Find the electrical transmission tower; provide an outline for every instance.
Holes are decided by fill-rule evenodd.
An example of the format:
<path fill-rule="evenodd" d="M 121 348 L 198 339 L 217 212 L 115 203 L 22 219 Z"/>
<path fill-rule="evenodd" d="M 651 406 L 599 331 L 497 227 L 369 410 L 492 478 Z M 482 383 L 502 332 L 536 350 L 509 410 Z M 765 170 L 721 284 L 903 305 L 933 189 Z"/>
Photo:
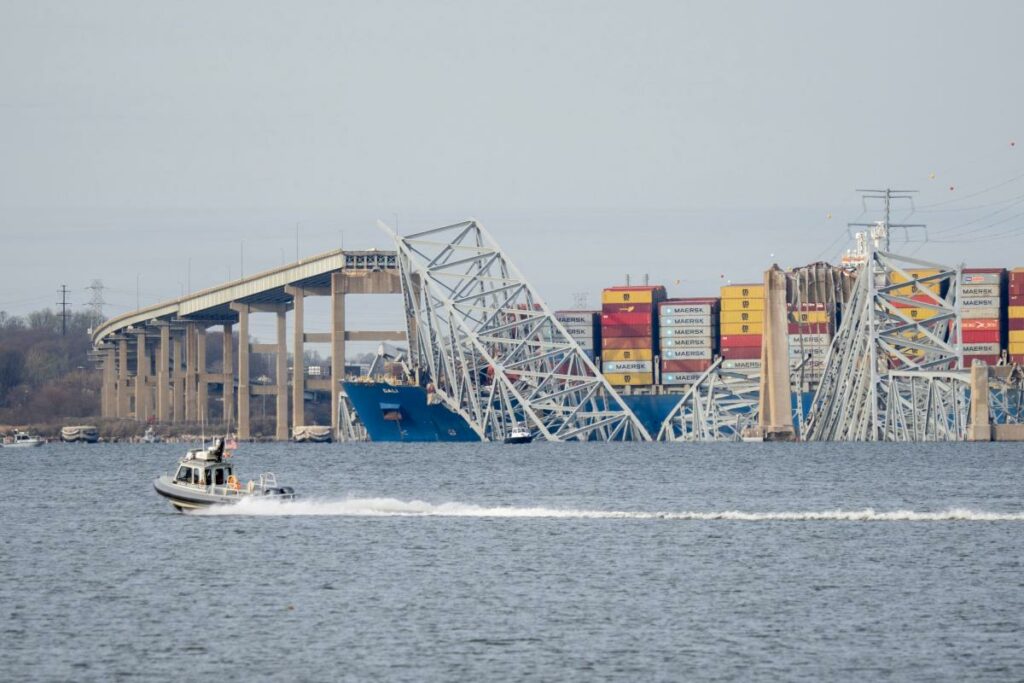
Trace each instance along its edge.
<path fill-rule="evenodd" d="M 92 292 L 91 296 L 87 304 L 90 310 L 98 320 L 104 319 L 103 308 L 106 304 L 103 296 L 104 285 L 102 279 L 93 279 L 90 285 L 86 288 Z"/>
<path fill-rule="evenodd" d="M 69 292 L 66 285 L 62 284 L 61 287 L 58 291 L 61 295 L 61 301 L 56 304 L 61 307 L 61 311 L 60 316 L 62 320 L 62 336 L 66 336 L 68 309 L 70 305 L 67 300 L 67 296 Z"/>

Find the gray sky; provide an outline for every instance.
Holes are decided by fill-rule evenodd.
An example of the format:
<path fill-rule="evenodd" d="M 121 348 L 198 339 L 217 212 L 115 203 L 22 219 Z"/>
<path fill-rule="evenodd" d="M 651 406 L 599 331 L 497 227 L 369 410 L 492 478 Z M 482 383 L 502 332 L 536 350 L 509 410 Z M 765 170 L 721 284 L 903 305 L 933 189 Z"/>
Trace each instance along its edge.
<path fill-rule="evenodd" d="M 772 260 L 788 266 L 839 255 L 847 222 L 860 214 L 855 187 L 895 186 L 920 189 L 919 207 L 945 202 L 913 216 L 953 242 L 911 245 L 920 257 L 979 265 L 1024 265 L 1024 176 L 1024 145 L 1022 3 L 1007 2 L 706 3 L 674 2 L 46 2 L 0 2 L 0 309 L 20 313 L 54 303 L 58 285 L 68 283 L 76 308 L 87 301 L 89 280 L 103 278 L 110 315 L 135 307 L 136 282 L 143 305 L 238 276 L 243 240 L 247 273 L 294 259 L 296 224 L 302 255 L 337 247 L 388 246 L 374 220 L 397 221 L 402 232 L 475 217 L 491 229 L 552 307 L 569 307 L 576 291 L 597 302 L 600 288 L 645 271 L 676 294 L 713 294 L 724 280 L 754 280 Z M 369 326 L 399 322 L 397 303 L 356 309 Z"/>

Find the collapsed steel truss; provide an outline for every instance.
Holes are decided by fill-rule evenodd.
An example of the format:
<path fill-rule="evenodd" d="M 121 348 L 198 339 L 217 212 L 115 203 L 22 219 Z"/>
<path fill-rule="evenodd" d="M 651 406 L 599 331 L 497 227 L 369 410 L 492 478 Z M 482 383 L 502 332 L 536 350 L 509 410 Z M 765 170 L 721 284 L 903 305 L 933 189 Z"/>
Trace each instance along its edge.
<path fill-rule="evenodd" d="M 935 440 L 963 438 L 966 423 L 965 396 L 966 373 L 952 372 L 962 367 L 962 348 L 960 332 L 960 303 L 961 269 L 891 254 L 869 240 L 866 258 L 862 266 L 850 301 L 843 309 L 841 325 L 828 352 L 823 378 L 814 397 L 804 433 L 805 440 L 875 441 L 880 440 Z M 909 272 L 918 267 L 938 272 L 917 278 Z M 908 312 L 913 309 L 927 313 L 917 320 Z M 936 283 L 940 285 L 938 294 L 930 286 Z"/>
<path fill-rule="evenodd" d="M 691 442 L 700 441 L 740 441 L 744 429 L 758 425 L 759 405 L 759 375 L 721 369 L 720 358 L 682 395 L 679 401 L 663 422 L 657 438 L 661 441 Z"/>
<path fill-rule="evenodd" d="M 483 440 L 503 440 L 516 426 L 525 425 L 545 440 L 650 441 L 648 432 L 486 231 L 474 220 L 406 236 L 395 236 L 409 331 L 412 365 L 428 375 L 423 379 L 446 406 L 461 415 Z"/>

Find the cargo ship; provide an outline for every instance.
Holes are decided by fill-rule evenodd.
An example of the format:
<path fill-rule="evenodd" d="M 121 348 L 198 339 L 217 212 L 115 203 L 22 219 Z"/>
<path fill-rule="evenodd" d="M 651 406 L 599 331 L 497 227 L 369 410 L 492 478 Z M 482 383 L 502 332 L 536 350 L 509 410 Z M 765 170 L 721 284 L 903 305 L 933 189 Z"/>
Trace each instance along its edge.
<path fill-rule="evenodd" d="M 344 390 L 370 441 L 381 442 L 427 442 L 446 441 L 455 442 L 480 441 L 479 436 L 460 415 L 451 411 L 439 402 L 433 402 L 425 388 L 419 386 L 391 383 L 381 381 L 367 382 L 342 382 Z"/>

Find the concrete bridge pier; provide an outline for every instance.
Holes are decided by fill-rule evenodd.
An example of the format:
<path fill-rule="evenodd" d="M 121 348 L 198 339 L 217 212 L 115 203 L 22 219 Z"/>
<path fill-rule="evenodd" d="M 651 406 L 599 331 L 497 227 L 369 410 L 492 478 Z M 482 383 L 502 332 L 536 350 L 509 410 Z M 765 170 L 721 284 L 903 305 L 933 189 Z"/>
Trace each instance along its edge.
<path fill-rule="evenodd" d="M 331 327 L 330 331 L 331 349 L 331 416 L 332 438 L 337 441 L 340 437 L 340 382 L 344 379 L 345 373 L 345 298 L 347 279 L 345 272 L 332 273 L 331 280 Z"/>
<path fill-rule="evenodd" d="M 238 394 L 237 398 L 238 438 L 247 441 L 250 437 L 250 385 L 249 368 L 251 348 L 249 341 L 249 318 L 250 306 L 243 303 L 233 302 L 229 305 L 232 310 L 237 312 L 239 320 L 238 369 Z"/>
<path fill-rule="evenodd" d="M 233 323 L 224 323 L 223 327 L 222 342 L 222 363 L 223 385 L 222 391 L 223 421 L 229 428 L 234 422 L 234 371 L 233 348 Z"/>
<path fill-rule="evenodd" d="M 150 412 L 148 385 L 148 380 L 150 372 L 150 360 L 147 354 L 146 337 L 146 330 L 137 330 L 136 368 L 135 381 L 135 420 L 140 421 L 145 421 L 149 418 Z"/>
<path fill-rule="evenodd" d="M 765 440 L 782 441 L 795 441 L 795 431 L 793 421 L 789 363 L 787 305 L 787 279 L 785 273 L 775 265 L 764 274 L 765 295 L 764 324 L 760 383 L 759 430 Z"/>
<path fill-rule="evenodd" d="M 292 381 L 292 430 L 305 424 L 304 404 L 305 388 L 304 343 L 304 304 L 305 292 L 301 287 L 291 286 L 285 286 L 284 291 L 293 298 L 293 358 Z"/>
<path fill-rule="evenodd" d="M 202 426 L 209 423 L 209 408 L 207 374 L 206 333 L 206 326 L 199 324 L 195 324 L 195 351 L 196 355 L 195 368 L 195 374 L 192 380 L 196 388 L 195 398 L 196 402 L 195 411 L 196 419 Z"/>
<path fill-rule="evenodd" d="M 176 423 L 184 422 L 186 418 L 184 409 L 185 403 L 185 382 L 183 370 L 183 340 L 180 332 L 176 332 L 173 336 L 172 343 L 173 354 L 171 372 L 172 385 L 171 394 L 172 421 Z"/>
<path fill-rule="evenodd" d="M 123 336 L 119 336 L 117 340 L 118 354 L 118 375 L 116 396 L 117 404 L 117 409 L 116 414 L 118 418 L 125 419 L 129 417 L 130 400 L 129 387 L 128 358 L 128 342 L 127 338 Z"/>
<path fill-rule="evenodd" d="M 171 418 L 171 396 L 169 372 L 170 368 L 170 327 L 168 323 L 158 323 L 160 337 L 157 368 L 157 395 L 156 400 L 157 408 L 156 412 L 157 418 L 161 423 L 168 423 Z"/>

